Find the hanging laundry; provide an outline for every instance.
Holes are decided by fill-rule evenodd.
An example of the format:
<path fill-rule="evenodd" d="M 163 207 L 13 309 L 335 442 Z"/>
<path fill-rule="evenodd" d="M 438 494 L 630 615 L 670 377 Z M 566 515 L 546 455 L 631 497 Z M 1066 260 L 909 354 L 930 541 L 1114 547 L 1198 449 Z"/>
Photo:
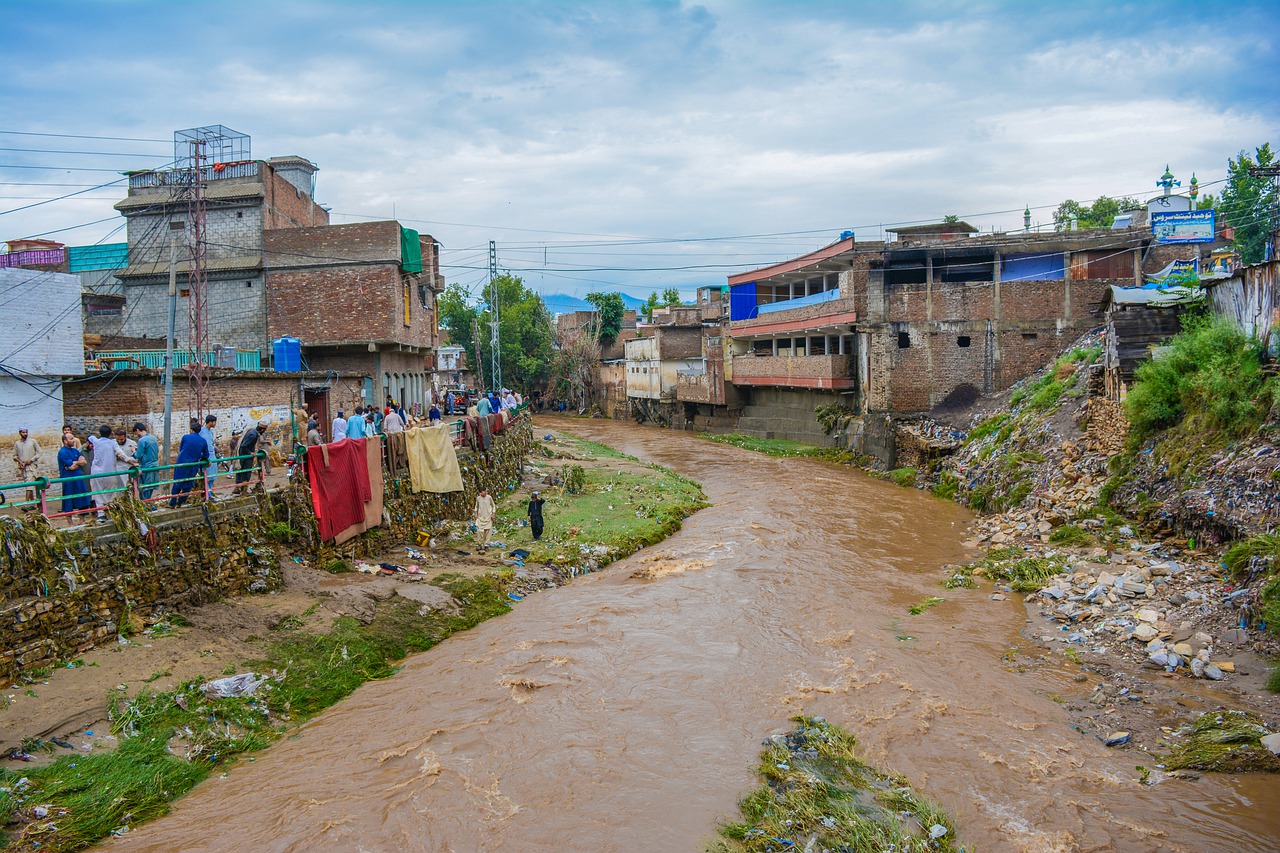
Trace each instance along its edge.
<path fill-rule="evenodd" d="M 366 440 L 366 455 L 367 473 L 370 491 L 370 497 L 364 504 L 364 530 L 381 527 L 384 507 L 384 483 L 381 454 L 382 450 L 381 442 L 375 437 Z"/>
<path fill-rule="evenodd" d="M 488 452 L 492 444 L 491 417 L 486 415 L 477 418 L 479 430 L 479 451 Z"/>
<path fill-rule="evenodd" d="M 421 427 L 407 432 L 408 452 L 413 491 L 440 493 L 463 491 L 461 472 L 448 427 L 438 425 L 431 427 Z"/>
<path fill-rule="evenodd" d="M 406 436 L 404 431 L 385 434 L 388 470 L 392 478 L 396 478 L 408 471 L 408 462 Z"/>
<path fill-rule="evenodd" d="M 372 498 L 369 477 L 365 439 L 344 439 L 335 443 L 312 446 L 307 449 L 307 467 L 313 502 L 322 541 L 345 541 L 362 531 L 364 522 L 364 503 Z"/>

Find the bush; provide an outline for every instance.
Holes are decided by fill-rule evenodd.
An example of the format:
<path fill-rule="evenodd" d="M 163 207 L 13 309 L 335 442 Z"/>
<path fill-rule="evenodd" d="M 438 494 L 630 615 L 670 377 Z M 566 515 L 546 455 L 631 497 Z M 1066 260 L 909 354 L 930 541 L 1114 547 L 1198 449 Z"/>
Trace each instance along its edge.
<path fill-rule="evenodd" d="M 1214 434 L 1230 439 L 1250 434 L 1262 423 L 1270 408 L 1271 389 L 1262 373 L 1259 345 L 1228 322 L 1205 314 L 1194 314 L 1183 317 L 1182 331 L 1169 341 L 1169 350 L 1163 358 L 1142 363 L 1137 368 L 1134 384 L 1125 401 L 1125 409 L 1137 441 L 1191 419 L 1198 432 Z"/>
<path fill-rule="evenodd" d="M 1051 533 L 1049 539 L 1049 543 L 1068 547 L 1083 547 L 1093 544 L 1093 537 L 1081 528 L 1075 525 L 1068 524 L 1058 528 Z"/>
<path fill-rule="evenodd" d="M 932 492 L 936 497 L 945 500 L 953 500 L 956 496 L 960 487 L 960 482 L 951 472 L 944 472 L 941 476 L 938 483 L 933 487 Z"/>

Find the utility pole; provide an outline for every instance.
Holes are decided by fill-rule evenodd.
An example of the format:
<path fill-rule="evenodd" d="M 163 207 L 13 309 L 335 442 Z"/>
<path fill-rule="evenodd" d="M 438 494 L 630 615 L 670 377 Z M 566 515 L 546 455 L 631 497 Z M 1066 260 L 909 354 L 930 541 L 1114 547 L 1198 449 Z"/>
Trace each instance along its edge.
<path fill-rule="evenodd" d="M 496 244 L 492 239 L 489 243 L 490 291 L 489 298 L 491 313 L 491 379 L 494 391 L 500 393 L 502 389 L 502 380 L 500 358 L 500 331 L 499 292 L 497 274 Z"/>
<path fill-rule="evenodd" d="M 167 332 L 164 377 L 165 396 L 164 401 L 163 446 L 162 464 L 169 464 L 170 460 L 174 354 L 177 294 L 176 280 L 177 232 L 182 228 L 181 224 L 170 221 L 170 244 L 168 326 Z"/>
<path fill-rule="evenodd" d="M 206 210 L 207 178 L 204 165 L 207 154 L 207 140 L 202 138 L 190 141 L 191 180 L 188 207 L 189 233 L 191 253 L 191 267 L 188 275 L 190 336 L 189 343 L 193 351 L 189 371 L 195 416 L 200 419 L 204 416 L 207 390 L 208 372 L 205 360 L 208 343 L 206 229 Z"/>

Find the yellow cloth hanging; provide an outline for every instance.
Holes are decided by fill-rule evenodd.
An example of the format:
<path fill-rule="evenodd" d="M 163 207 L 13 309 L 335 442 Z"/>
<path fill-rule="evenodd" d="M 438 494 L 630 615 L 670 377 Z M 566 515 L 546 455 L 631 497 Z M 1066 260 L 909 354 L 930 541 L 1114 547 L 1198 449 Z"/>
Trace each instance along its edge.
<path fill-rule="evenodd" d="M 408 457 L 413 493 L 424 492 L 443 493 L 463 491 L 461 472 L 451 438 L 449 427 L 441 424 L 436 426 L 415 428 L 405 433 L 408 449 Z"/>

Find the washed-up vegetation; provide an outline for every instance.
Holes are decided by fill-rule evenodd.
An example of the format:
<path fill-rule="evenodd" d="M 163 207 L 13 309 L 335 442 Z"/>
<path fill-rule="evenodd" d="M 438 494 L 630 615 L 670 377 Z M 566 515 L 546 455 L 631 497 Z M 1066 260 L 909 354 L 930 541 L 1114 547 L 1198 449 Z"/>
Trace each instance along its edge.
<path fill-rule="evenodd" d="M 1007 583 L 1014 592 L 1031 592 L 1040 589 L 1044 582 L 1066 570 L 1066 562 L 1058 557 L 1032 556 L 1018 547 L 999 547 L 991 549 L 984 558 L 970 566 L 971 575 L 984 576 L 992 580 Z"/>
<path fill-rule="evenodd" d="M 763 783 L 739 801 L 740 819 L 721 825 L 718 838 L 706 845 L 707 853 L 771 853 L 784 850 L 835 851 L 858 853 L 953 851 L 959 849 L 952 821 L 939 807 L 915 794 L 905 778 L 878 770 L 858 759 L 854 736 L 819 717 L 799 717 L 795 730 L 768 739 L 756 771 Z"/>
<path fill-rule="evenodd" d="M 1218 711 L 1205 714 L 1179 733 L 1185 739 L 1175 747 L 1165 764 L 1171 770 L 1185 769 L 1218 772 L 1280 772 L 1280 757 L 1261 745 L 1261 739 L 1269 734 L 1257 715 L 1239 711 Z"/>
<path fill-rule="evenodd" d="M 726 444 L 780 458 L 804 457 L 811 458 L 832 458 L 838 451 L 787 439 L 769 439 L 741 434 L 727 434 L 699 433 L 698 437 L 718 443 Z"/>
<path fill-rule="evenodd" d="M 908 608 L 910 614 L 915 615 L 919 615 L 931 608 L 943 602 L 944 599 L 934 596 L 929 596 Z"/>

